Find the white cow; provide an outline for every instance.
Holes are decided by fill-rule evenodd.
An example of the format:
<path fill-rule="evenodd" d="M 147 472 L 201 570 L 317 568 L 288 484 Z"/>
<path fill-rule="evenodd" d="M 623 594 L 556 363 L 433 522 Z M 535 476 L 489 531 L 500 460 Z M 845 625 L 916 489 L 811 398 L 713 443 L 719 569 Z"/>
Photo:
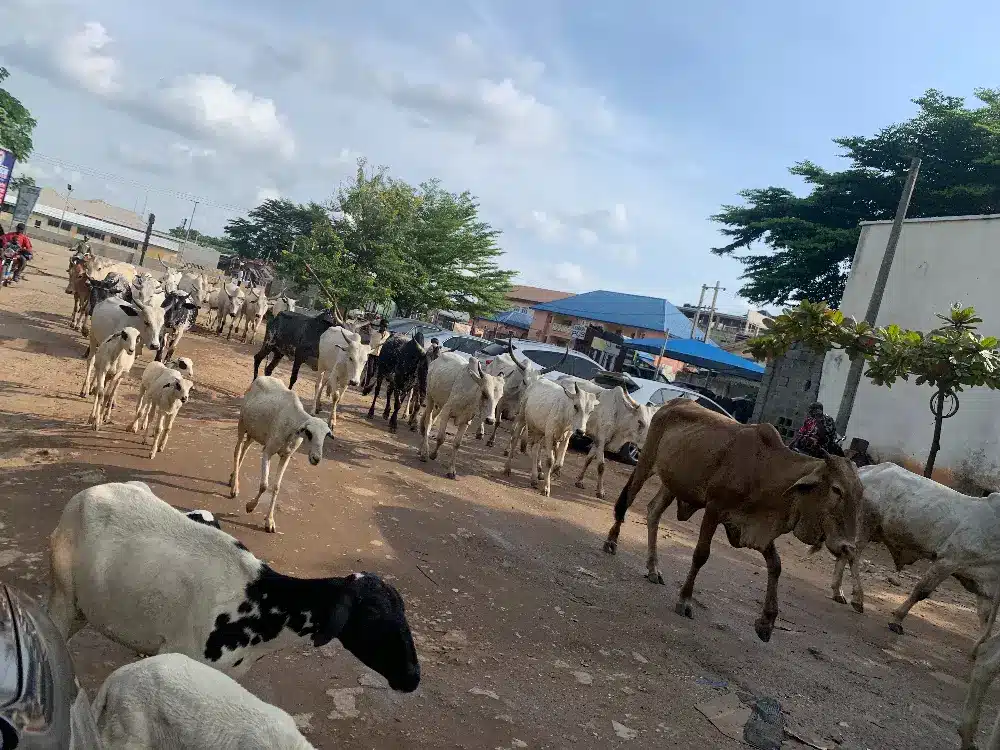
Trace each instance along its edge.
<path fill-rule="evenodd" d="M 889 627 L 893 632 L 903 633 L 902 621 L 913 606 L 929 596 L 948 576 L 954 576 L 964 588 L 977 596 L 977 606 L 981 623 L 986 626 L 991 598 L 998 574 L 988 560 L 1000 550 L 1000 493 L 984 498 L 969 497 L 890 462 L 860 468 L 858 472 L 864 487 L 863 515 L 856 544 L 858 554 L 871 542 L 881 542 L 887 547 L 898 570 L 923 558 L 933 562 L 904 603 L 893 612 Z M 837 559 L 832 583 L 833 599 L 845 604 L 841 586 L 847 559 L 842 556 Z M 863 611 L 864 594 L 856 563 L 851 568 L 853 581 L 852 606 L 859 612 Z"/>
<path fill-rule="evenodd" d="M 134 265 L 128 263 L 115 261 L 99 256 L 93 256 L 85 262 L 85 267 L 88 278 L 92 280 L 99 281 L 105 279 L 108 274 L 113 272 L 121 275 L 131 284 L 136 277 L 137 271 Z"/>
<path fill-rule="evenodd" d="M 89 422 L 94 424 L 94 431 L 99 431 L 101 425 L 110 419 L 111 406 L 122 378 L 128 373 L 134 363 L 139 336 L 139 331 L 131 326 L 112 334 L 98 345 L 93 362 L 96 375 L 94 403 Z M 89 386 L 90 371 L 88 371 L 85 388 Z M 80 394 L 84 395 L 85 389 Z"/>
<path fill-rule="evenodd" d="M 162 281 L 162 287 L 164 292 L 175 292 L 180 290 L 180 284 L 183 278 L 183 273 L 179 270 L 171 268 L 160 259 L 160 263 L 165 269 Z"/>
<path fill-rule="evenodd" d="M 265 523 L 265 531 L 276 532 L 274 516 L 278 494 L 284 473 L 291 458 L 305 439 L 309 441 L 309 461 L 315 467 L 321 460 L 325 438 L 333 434 L 323 420 L 312 416 L 304 409 L 298 396 L 277 379 L 269 376 L 260 376 L 255 379 L 244 396 L 237 428 L 237 441 L 234 452 L 234 465 L 230 480 L 230 496 L 238 497 L 240 468 L 252 441 L 262 445 L 261 474 L 257 496 L 246 503 L 246 512 L 252 513 L 263 495 L 271 489 L 271 503 Z M 269 463 L 273 455 L 280 456 L 273 490 L 269 486 Z"/>
<path fill-rule="evenodd" d="M 218 311 L 218 325 L 216 333 L 221 334 L 228 318 L 230 324 L 227 339 L 231 337 L 234 325 L 241 318 L 246 297 L 246 292 L 236 281 L 222 285 L 217 297 Z"/>
<path fill-rule="evenodd" d="M 113 334 L 128 327 L 134 327 L 139 331 L 141 340 L 154 350 L 158 350 L 161 345 L 161 337 L 164 321 L 164 309 L 159 306 L 147 306 L 126 302 L 122 297 L 110 297 L 99 304 L 94 310 L 89 333 L 89 346 L 86 354 L 88 358 L 86 379 L 80 395 L 85 396 L 90 390 L 97 350 L 101 343 Z"/>
<path fill-rule="evenodd" d="M 536 447 L 531 470 L 531 485 L 537 488 L 539 479 L 544 479 L 542 493 L 545 497 L 550 495 L 552 469 L 555 465 L 557 448 L 576 431 L 585 432 L 589 418 L 597 403 L 597 397 L 575 383 L 560 384 L 544 379 L 539 379 L 529 385 L 521 402 L 508 449 L 505 473 L 509 476 L 511 472 L 514 449 L 523 431 L 527 431 L 528 445 Z M 544 452 L 544 466 L 540 463 Z"/>
<path fill-rule="evenodd" d="M 162 304 L 165 298 L 165 291 L 161 283 L 153 277 L 153 275 L 147 271 L 143 271 L 135 276 L 131 283 L 131 292 L 133 300 L 137 303 L 152 306 Z"/>
<path fill-rule="evenodd" d="M 654 407 L 640 405 L 629 397 L 620 385 L 612 389 L 603 389 L 598 398 L 598 403 L 588 421 L 586 432 L 593 440 L 590 450 L 575 485 L 581 488 L 585 486 L 583 480 L 592 461 L 597 460 L 597 478 L 596 496 L 603 499 L 605 495 L 604 486 L 605 450 L 618 451 L 626 444 L 630 443 L 641 447 L 645 440 L 654 411 Z"/>
<path fill-rule="evenodd" d="M 498 404 L 504 392 L 504 375 L 490 375 L 483 371 L 481 362 L 474 358 L 467 361 L 453 352 L 444 352 L 429 365 L 426 404 L 421 422 L 422 441 L 419 455 L 422 461 L 435 460 L 442 444 L 445 440 L 449 421 L 454 420 L 457 430 L 447 476 L 452 479 L 456 479 L 456 458 L 465 434 L 473 420 L 480 419 L 488 424 L 494 424 Z M 433 451 L 429 450 L 429 435 L 434 418 L 438 418 L 438 431 Z"/>
<path fill-rule="evenodd" d="M 349 386 L 359 386 L 362 371 L 368 359 L 370 346 L 361 343 L 360 336 L 341 326 L 336 326 L 326 330 L 320 338 L 318 351 L 317 378 L 314 396 L 313 414 L 318 416 L 324 391 L 331 395 L 332 403 L 329 424 L 331 430 L 336 426 L 338 406 Z"/>
<path fill-rule="evenodd" d="M 212 291 L 210 281 L 203 273 L 184 273 L 178 284 L 178 291 L 182 291 L 187 292 L 190 296 L 192 301 L 200 307 L 208 302 L 209 296 Z"/>
<path fill-rule="evenodd" d="M 296 299 L 290 298 L 283 294 L 274 298 L 270 298 L 270 308 L 269 312 L 272 317 L 276 316 L 282 312 L 295 312 L 297 303 Z"/>
<path fill-rule="evenodd" d="M 283 710 L 259 699 L 226 674 L 179 653 L 164 653 L 122 666 L 113 672 L 102 685 L 93 704 L 94 714 L 104 750 L 128 750 L 132 748 L 174 748 L 188 750 L 242 750 L 246 748 L 270 748 L 274 750 L 313 750 L 313 746 L 300 733 L 293 718 Z"/>
<path fill-rule="evenodd" d="M 241 340 L 246 343 L 248 333 L 250 333 L 250 344 L 254 341 L 270 305 L 263 286 L 250 288 L 247 292 L 242 313 L 243 331 Z"/>

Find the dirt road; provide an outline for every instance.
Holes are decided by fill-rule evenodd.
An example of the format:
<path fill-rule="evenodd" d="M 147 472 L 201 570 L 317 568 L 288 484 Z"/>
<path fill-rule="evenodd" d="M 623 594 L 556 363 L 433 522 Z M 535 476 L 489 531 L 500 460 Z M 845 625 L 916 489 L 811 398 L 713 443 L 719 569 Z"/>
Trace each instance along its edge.
<path fill-rule="evenodd" d="M 223 515 L 223 527 L 282 573 L 317 576 L 367 569 L 393 580 L 405 598 L 422 663 L 423 681 L 417 693 L 400 697 L 378 687 L 360 664 L 338 647 L 286 651 L 260 662 L 244 681 L 252 691 L 295 715 L 318 748 L 699 748 L 725 750 L 745 746 L 721 734 L 696 707 L 731 694 L 747 703 L 765 695 L 780 701 L 789 724 L 824 748 L 957 748 L 957 725 L 976 625 L 971 598 L 951 584 L 914 610 L 900 638 L 886 629 L 888 612 L 906 596 L 916 574 L 896 575 L 881 550 L 865 557 L 868 611 L 862 616 L 828 598 L 832 561 L 824 552 L 810 559 L 799 542 L 783 539 L 779 628 L 765 645 L 752 632 L 767 578 L 759 554 L 730 549 L 721 533 L 699 581 L 694 621 L 673 614 L 676 591 L 687 570 L 700 516 L 684 524 L 664 518 L 660 545 L 665 588 L 643 580 L 645 490 L 625 527 L 618 556 L 605 556 L 600 546 L 611 520 L 611 504 L 571 484 L 581 456 L 569 454 L 564 478 L 554 480 L 552 498 L 544 499 L 529 488 L 526 458 L 519 455 L 510 481 L 502 475 L 502 450 L 471 439 L 459 460 L 459 481 L 447 480 L 442 465 L 418 462 L 415 433 L 389 434 L 381 418 L 368 422 L 359 395 L 350 394 L 322 463 L 314 468 L 296 455 L 285 477 L 275 536 L 262 532 L 265 503 L 250 517 L 226 493 L 239 399 L 252 378 L 252 346 L 217 338 L 202 329 L 182 342 L 180 353 L 196 361 L 195 391 L 176 422 L 168 450 L 153 461 L 123 425 L 135 402 L 135 374 L 121 396 L 115 423 L 98 434 L 84 427 L 90 404 L 77 396 L 83 376 L 83 339 L 67 326 L 72 300 L 64 292 L 68 251 L 39 243 L 34 270 L 19 287 L 0 289 L 0 577 L 38 596 L 46 590 L 46 541 L 68 497 L 93 483 L 139 479 L 179 508 L 204 508 Z M 74 639 L 71 650 L 91 696 L 108 672 L 134 657 L 88 629 Z M 243 488 L 255 487 L 259 463 L 255 447 L 244 467 Z M 609 495 L 616 495 L 628 476 L 623 467 L 610 464 Z M 313 380 L 307 373 L 297 390 L 311 398 Z"/>

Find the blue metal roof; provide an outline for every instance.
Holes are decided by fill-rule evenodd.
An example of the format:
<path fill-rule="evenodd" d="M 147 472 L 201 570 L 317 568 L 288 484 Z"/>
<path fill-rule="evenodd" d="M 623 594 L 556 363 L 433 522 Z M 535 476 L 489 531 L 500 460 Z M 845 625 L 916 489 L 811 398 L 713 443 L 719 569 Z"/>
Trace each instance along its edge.
<path fill-rule="evenodd" d="M 596 290 L 555 301 L 536 305 L 533 309 L 551 312 L 590 320 L 667 332 L 671 336 L 686 338 L 690 337 L 691 321 L 673 305 L 665 299 L 600 290 Z"/>
<path fill-rule="evenodd" d="M 664 353 L 667 357 L 703 368 L 714 370 L 723 374 L 733 375 L 756 381 L 761 380 L 765 369 L 762 365 L 726 351 L 722 349 L 712 342 L 706 342 L 694 339 L 668 339 Z M 626 339 L 625 343 L 634 349 L 652 354 L 659 355 L 664 339 Z"/>
<path fill-rule="evenodd" d="M 526 330 L 530 329 L 531 324 L 533 317 L 531 313 L 523 312 L 516 310 L 511 310 L 491 316 L 489 320 L 513 327 L 520 328 Z"/>

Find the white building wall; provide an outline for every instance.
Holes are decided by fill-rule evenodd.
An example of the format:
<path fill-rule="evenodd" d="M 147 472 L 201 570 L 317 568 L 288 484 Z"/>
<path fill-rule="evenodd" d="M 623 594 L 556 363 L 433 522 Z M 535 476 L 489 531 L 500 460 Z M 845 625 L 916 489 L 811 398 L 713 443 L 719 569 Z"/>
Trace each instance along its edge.
<path fill-rule="evenodd" d="M 1000 268 L 1000 215 L 991 216 L 909 220 L 905 223 L 876 323 L 880 327 L 894 322 L 902 327 L 926 331 L 942 324 L 934 313 L 945 312 L 953 302 L 974 306 L 982 319 L 980 334 L 1000 336 L 1000 296 L 996 292 Z M 934 389 L 899 381 L 890 388 L 873 384 L 863 376 L 847 429 L 848 437 L 858 436 L 869 440 L 879 459 L 909 459 L 922 467 L 932 440 L 933 418 L 928 405 Z M 984 488 L 1000 490 L 1000 392 L 975 387 L 960 394 L 961 406 L 957 414 L 944 422 L 936 468 L 969 473 Z M 860 320 L 865 314 L 891 228 L 890 221 L 864 224 L 840 310 Z M 842 352 L 830 352 L 824 362 L 819 398 L 831 415 L 838 411 L 850 363 Z"/>

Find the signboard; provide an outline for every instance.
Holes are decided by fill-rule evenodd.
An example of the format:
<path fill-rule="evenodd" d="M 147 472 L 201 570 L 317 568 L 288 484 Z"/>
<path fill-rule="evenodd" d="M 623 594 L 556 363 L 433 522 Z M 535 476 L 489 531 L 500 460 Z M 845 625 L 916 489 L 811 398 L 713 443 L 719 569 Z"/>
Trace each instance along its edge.
<path fill-rule="evenodd" d="M 13 213 L 12 225 L 23 223 L 27 224 L 29 218 L 34 209 L 36 203 L 42 189 L 37 186 L 22 186 L 18 191 L 18 198 Z"/>
<path fill-rule="evenodd" d="M 15 159 L 13 153 L 4 149 L 0 148 L 0 206 L 2 206 L 5 198 L 8 186 L 15 163 Z"/>
<path fill-rule="evenodd" d="M 572 326 L 570 331 L 571 339 L 582 340 L 586 337 L 587 328 L 587 324 L 577 324 Z"/>

